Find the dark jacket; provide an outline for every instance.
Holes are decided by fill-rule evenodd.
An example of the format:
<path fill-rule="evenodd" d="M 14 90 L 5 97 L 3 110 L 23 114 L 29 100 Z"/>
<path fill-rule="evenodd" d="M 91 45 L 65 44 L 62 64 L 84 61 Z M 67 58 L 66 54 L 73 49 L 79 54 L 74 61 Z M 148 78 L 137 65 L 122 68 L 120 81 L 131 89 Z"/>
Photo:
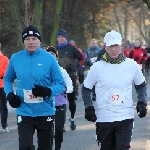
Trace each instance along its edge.
<path fill-rule="evenodd" d="M 73 46 L 69 44 L 68 44 L 62 48 L 58 47 L 57 45 L 56 48 L 58 51 L 58 59 L 60 66 L 64 68 L 68 73 L 75 72 L 77 69 L 77 65 L 75 63 L 75 59 L 78 59 L 80 61 L 82 60 L 82 56 L 80 52 Z"/>
<path fill-rule="evenodd" d="M 102 54 L 103 56 L 106 52 L 105 48 L 104 50 L 103 48 L 98 54 L 97 60 L 95 61 L 97 61 L 101 60 Z"/>
<path fill-rule="evenodd" d="M 98 56 L 99 51 L 100 53 L 100 48 L 96 46 L 96 47 L 93 48 L 89 47 L 86 52 L 87 56 L 86 63 L 87 66 L 92 66 L 93 64 L 96 60 Z"/>

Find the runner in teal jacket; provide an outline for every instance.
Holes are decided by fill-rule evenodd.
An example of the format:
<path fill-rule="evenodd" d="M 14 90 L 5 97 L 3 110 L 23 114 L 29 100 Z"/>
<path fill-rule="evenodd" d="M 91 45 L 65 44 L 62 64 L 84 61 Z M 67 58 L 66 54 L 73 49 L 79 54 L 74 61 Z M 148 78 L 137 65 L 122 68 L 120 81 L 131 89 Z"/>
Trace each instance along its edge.
<path fill-rule="evenodd" d="M 4 78 L 5 88 L 6 95 L 7 95 L 11 92 L 14 92 L 13 87 L 13 83 L 16 78 L 17 80 L 17 84 L 16 95 L 20 96 L 21 101 L 21 105 L 16 109 L 18 115 L 25 116 L 29 116 L 33 117 L 38 116 L 44 116 L 53 115 L 55 114 L 55 110 L 54 97 L 52 97 L 58 95 L 64 92 L 65 90 L 65 83 L 63 79 L 62 74 L 56 61 L 55 58 L 42 49 L 38 48 L 39 49 L 32 53 L 29 52 L 25 49 L 15 54 L 11 57 L 9 65 Z M 29 102 L 29 103 L 25 102 L 26 97 L 30 95 L 25 95 L 26 91 L 32 90 L 33 87 L 34 89 L 34 85 L 39 85 L 50 88 L 52 92 L 52 96 L 45 98 L 43 98 L 43 102 L 39 103 L 33 103 Z M 29 98 L 33 99 L 32 96 Z"/>
<path fill-rule="evenodd" d="M 6 93 L 8 101 L 11 107 L 16 108 L 17 118 L 18 132 L 19 138 L 19 150 L 35 150 L 35 146 L 33 144 L 33 135 L 37 129 L 38 150 L 50 150 L 52 147 L 54 124 L 55 106 L 54 96 L 60 95 L 62 93 L 66 90 L 66 85 L 58 63 L 54 57 L 46 51 L 39 47 L 42 39 L 40 33 L 36 27 L 30 25 L 24 29 L 22 33 L 22 41 L 24 45 L 25 49 L 13 54 L 10 60 L 6 73 L 4 77 L 4 89 Z M 15 78 L 17 82 L 16 93 L 13 88 L 13 85 Z"/>

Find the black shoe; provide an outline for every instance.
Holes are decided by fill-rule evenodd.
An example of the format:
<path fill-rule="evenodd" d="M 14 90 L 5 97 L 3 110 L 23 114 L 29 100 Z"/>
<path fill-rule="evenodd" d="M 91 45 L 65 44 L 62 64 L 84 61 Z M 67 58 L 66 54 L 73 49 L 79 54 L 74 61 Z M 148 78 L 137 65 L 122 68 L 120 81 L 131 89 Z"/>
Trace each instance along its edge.
<path fill-rule="evenodd" d="M 72 122 L 70 117 L 69 119 L 70 123 L 71 121 L 70 128 L 72 131 L 76 129 L 76 125 L 73 120 Z"/>
<path fill-rule="evenodd" d="M 96 97 L 94 95 L 92 98 L 93 101 L 96 101 Z"/>

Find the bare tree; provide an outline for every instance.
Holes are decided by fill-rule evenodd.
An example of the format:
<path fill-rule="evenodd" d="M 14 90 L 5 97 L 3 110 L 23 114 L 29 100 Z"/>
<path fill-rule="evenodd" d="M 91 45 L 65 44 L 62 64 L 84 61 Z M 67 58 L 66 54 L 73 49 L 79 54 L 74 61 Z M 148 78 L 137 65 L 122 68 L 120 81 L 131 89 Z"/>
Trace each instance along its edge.
<path fill-rule="evenodd" d="M 55 13 L 54 17 L 55 15 L 55 20 L 53 26 L 53 28 L 50 39 L 50 44 L 48 45 L 55 45 L 56 43 L 56 33 L 59 28 L 61 19 L 62 14 L 61 16 L 63 5 L 63 0 L 57 0 L 56 3 Z"/>

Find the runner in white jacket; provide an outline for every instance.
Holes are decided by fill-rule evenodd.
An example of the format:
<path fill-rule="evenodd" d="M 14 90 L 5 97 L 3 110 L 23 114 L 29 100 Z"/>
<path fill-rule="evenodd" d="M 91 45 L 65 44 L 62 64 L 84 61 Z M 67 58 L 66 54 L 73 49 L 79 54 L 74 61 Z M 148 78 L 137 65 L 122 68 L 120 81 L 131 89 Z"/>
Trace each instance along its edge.
<path fill-rule="evenodd" d="M 99 150 L 128 150 L 130 147 L 133 125 L 134 115 L 132 95 L 132 85 L 134 82 L 138 96 L 138 100 L 136 109 L 139 116 L 141 118 L 145 117 L 147 113 L 147 108 L 146 110 L 147 102 L 147 95 L 145 79 L 139 66 L 134 60 L 127 58 L 122 54 L 121 49 L 122 39 L 121 34 L 113 30 L 110 32 L 106 33 L 105 38 L 104 36 L 104 41 L 106 45 L 106 54 L 102 55 L 101 60 L 94 63 L 91 67 L 84 81 L 84 85 L 82 89 L 82 96 L 84 101 L 85 109 L 85 118 L 89 121 L 96 122 L 96 130 L 97 140 L 101 149 Z M 96 96 L 95 109 L 92 103 L 90 94 L 93 87 L 95 85 Z"/>
<path fill-rule="evenodd" d="M 66 93 L 72 93 L 73 91 L 73 84 L 71 78 L 70 79 L 68 72 L 67 74 L 66 70 L 61 67 L 60 68 L 63 75 L 64 80 L 66 84 L 66 92 L 61 94 L 57 96 L 55 96 L 55 106 L 56 110 L 55 119 L 55 150 L 60 150 L 61 146 L 61 144 L 63 141 L 63 128 L 65 123 L 66 117 L 66 103 L 67 105 Z M 58 55 L 56 48 L 51 46 L 52 47 L 50 47 L 46 50 L 53 55 L 54 55 L 57 59 Z"/>

